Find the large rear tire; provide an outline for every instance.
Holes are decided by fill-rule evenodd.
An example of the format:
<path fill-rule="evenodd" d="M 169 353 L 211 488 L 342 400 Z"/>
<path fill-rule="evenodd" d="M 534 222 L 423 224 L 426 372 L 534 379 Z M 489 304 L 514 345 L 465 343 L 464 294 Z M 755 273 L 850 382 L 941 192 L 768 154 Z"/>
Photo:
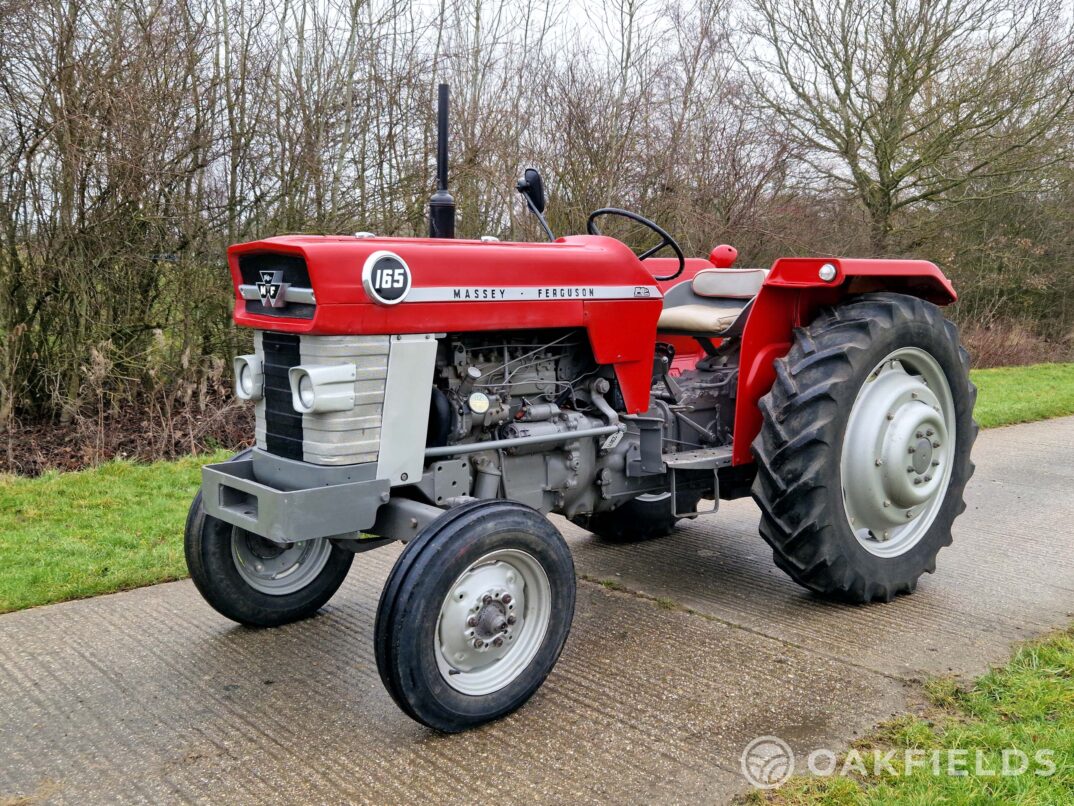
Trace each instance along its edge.
<path fill-rule="evenodd" d="M 797 330 L 789 353 L 775 363 L 777 377 L 770 392 L 759 401 L 764 423 L 753 445 L 757 474 L 752 493 L 762 512 L 760 534 L 771 545 L 776 565 L 803 586 L 819 594 L 849 602 L 890 601 L 895 595 L 914 592 L 920 574 L 934 571 L 938 551 L 950 543 L 952 522 L 965 508 L 962 492 L 974 469 L 969 454 L 978 429 L 972 415 L 977 390 L 970 381 L 968 353 L 960 347 L 957 331 L 934 304 L 894 292 L 858 296 L 820 314 L 808 327 Z"/>
<path fill-rule="evenodd" d="M 376 661 L 384 685 L 398 706 L 415 720 L 442 732 L 457 732 L 501 717 L 520 707 L 536 692 L 556 663 L 569 632 L 575 603 L 574 567 L 568 547 L 554 526 L 537 511 L 515 502 L 488 499 L 450 510 L 422 530 L 406 547 L 393 568 L 379 602 L 374 633 Z"/>

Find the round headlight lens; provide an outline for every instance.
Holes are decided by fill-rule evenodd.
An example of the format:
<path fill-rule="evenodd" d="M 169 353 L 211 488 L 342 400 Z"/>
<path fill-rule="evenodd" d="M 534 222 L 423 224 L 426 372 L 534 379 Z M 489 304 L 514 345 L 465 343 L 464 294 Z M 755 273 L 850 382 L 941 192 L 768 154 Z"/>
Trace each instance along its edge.
<path fill-rule="evenodd" d="M 312 409 L 315 401 L 315 394 L 312 382 L 308 374 L 304 374 L 300 377 L 298 385 L 299 397 L 302 404 L 306 409 Z"/>
<path fill-rule="evenodd" d="M 253 375 L 250 366 L 247 362 L 243 361 L 240 366 L 238 381 L 239 387 L 243 394 L 251 397 L 253 393 Z"/>

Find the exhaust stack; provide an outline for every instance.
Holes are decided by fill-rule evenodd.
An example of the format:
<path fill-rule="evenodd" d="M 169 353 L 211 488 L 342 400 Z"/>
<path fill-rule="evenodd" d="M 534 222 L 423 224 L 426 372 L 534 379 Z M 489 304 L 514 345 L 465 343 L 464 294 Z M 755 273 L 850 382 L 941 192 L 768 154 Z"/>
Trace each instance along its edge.
<path fill-rule="evenodd" d="M 455 204 L 452 196 L 448 191 L 448 134 L 449 88 L 447 84 L 440 84 L 438 88 L 437 132 L 437 190 L 429 199 L 429 238 L 455 238 Z"/>

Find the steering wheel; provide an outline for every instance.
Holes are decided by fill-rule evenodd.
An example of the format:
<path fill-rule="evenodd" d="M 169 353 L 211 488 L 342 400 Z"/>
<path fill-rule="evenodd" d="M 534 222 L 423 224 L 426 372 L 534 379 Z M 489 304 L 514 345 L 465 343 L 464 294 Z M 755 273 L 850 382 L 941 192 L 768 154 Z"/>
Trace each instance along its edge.
<path fill-rule="evenodd" d="M 641 224 L 658 234 L 662 239 L 660 243 L 636 256 L 643 261 L 657 253 L 666 247 L 670 247 L 678 259 L 678 270 L 672 274 L 667 276 L 653 278 L 659 281 L 673 280 L 682 274 L 685 268 L 685 257 L 681 248 L 671 235 L 654 222 L 634 212 L 619 208 L 600 208 L 591 213 L 587 221 L 587 232 L 591 235 L 602 235 L 594 220 L 603 215 L 613 215 L 623 217 Z"/>

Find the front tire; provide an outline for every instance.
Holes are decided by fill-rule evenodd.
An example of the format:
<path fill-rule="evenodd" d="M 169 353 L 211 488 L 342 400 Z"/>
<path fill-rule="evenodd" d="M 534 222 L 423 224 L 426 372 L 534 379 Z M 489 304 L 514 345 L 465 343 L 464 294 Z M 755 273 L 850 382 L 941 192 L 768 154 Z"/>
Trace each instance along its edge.
<path fill-rule="evenodd" d="M 952 522 L 965 508 L 963 491 L 974 470 L 969 454 L 978 429 L 971 416 L 977 391 L 969 379 L 969 355 L 960 347 L 957 331 L 936 306 L 914 297 L 889 292 L 857 296 L 821 314 L 808 327 L 798 330 L 788 355 L 776 361 L 776 379 L 770 392 L 759 401 L 764 423 L 752 446 L 758 469 L 752 493 L 762 512 L 760 534 L 772 546 L 775 563 L 798 583 L 821 595 L 849 602 L 890 601 L 895 595 L 914 592 L 920 574 L 934 571 L 938 551 L 950 543 Z"/>
<path fill-rule="evenodd" d="M 251 627 L 275 627 L 313 616 L 334 594 L 347 576 L 354 555 L 324 539 L 301 541 L 284 547 L 208 515 L 205 511 L 200 491 L 191 505 L 186 524 L 184 546 L 187 565 L 193 582 L 203 597 L 217 612 L 234 621 Z"/>
<path fill-rule="evenodd" d="M 423 529 L 404 549 L 390 575 L 379 602 L 374 633 L 377 665 L 384 685 L 398 706 L 414 720 L 442 732 L 456 732 L 500 718 L 520 707 L 535 693 L 556 663 L 569 632 L 575 601 L 574 567 L 568 547 L 554 526 L 537 511 L 513 501 L 479 501 L 450 510 Z"/>

